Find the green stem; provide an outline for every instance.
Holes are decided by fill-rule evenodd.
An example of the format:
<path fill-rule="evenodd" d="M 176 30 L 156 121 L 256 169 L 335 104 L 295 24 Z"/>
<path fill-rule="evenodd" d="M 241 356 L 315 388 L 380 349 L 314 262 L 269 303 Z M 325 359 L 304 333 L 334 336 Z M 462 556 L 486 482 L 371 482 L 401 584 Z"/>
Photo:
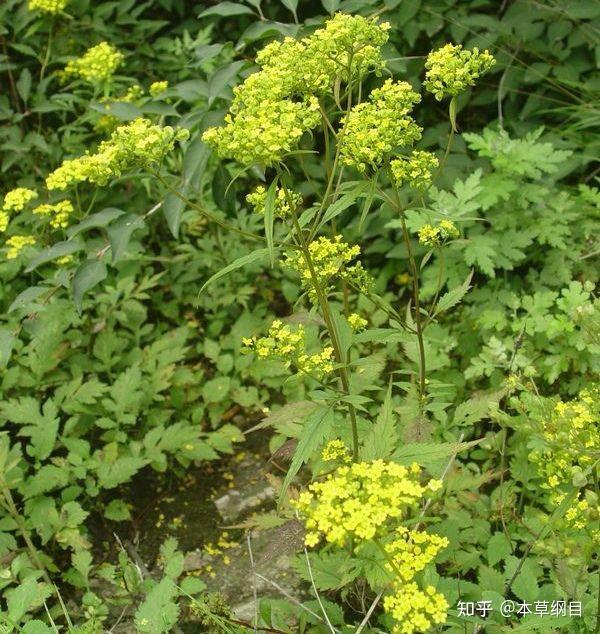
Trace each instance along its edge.
<path fill-rule="evenodd" d="M 292 216 L 292 220 L 295 232 L 299 241 L 303 256 L 310 274 L 312 283 L 334 350 L 335 357 L 338 364 L 338 372 L 343 391 L 345 395 L 349 395 L 350 391 L 349 379 L 347 369 L 346 360 L 343 354 L 337 330 L 331 314 L 328 298 L 321 285 L 317 276 L 309 249 L 295 212 L 293 211 Z M 359 447 L 358 428 L 355 407 L 349 403 L 348 407 L 352 430 L 353 446 L 353 459 L 356 463 L 359 459 Z"/>

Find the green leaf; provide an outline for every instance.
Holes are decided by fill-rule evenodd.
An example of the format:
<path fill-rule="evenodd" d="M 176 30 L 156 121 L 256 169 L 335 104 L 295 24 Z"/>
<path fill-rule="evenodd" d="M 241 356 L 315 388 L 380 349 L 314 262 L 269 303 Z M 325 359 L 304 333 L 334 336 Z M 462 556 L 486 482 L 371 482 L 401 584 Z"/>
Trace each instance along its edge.
<path fill-rule="evenodd" d="M 82 232 L 92 228 L 99 228 L 104 227 L 114 220 L 126 212 L 116 208 L 109 207 L 89 216 L 77 224 L 72 226 L 67 229 L 67 235 L 71 238 Z"/>
<path fill-rule="evenodd" d="M 367 433 L 361 453 L 362 460 L 385 459 L 389 457 L 397 443 L 398 439 L 398 435 L 395 422 L 395 413 L 393 407 L 391 384 L 389 384 L 385 399 L 376 421 L 372 426 Z"/>
<path fill-rule="evenodd" d="M 40 265 L 60 257 L 74 253 L 83 249 L 85 246 L 81 240 L 77 239 L 75 240 L 68 240 L 56 243 L 50 247 L 41 251 L 29 264 L 25 272 L 31 272 Z"/>
<path fill-rule="evenodd" d="M 304 580 L 310 582 L 312 577 L 316 587 L 320 590 L 333 590 L 341 588 L 347 585 L 357 578 L 360 572 L 360 564 L 349 556 L 346 552 L 333 552 L 310 552 L 308 556 L 310 564 L 310 573 L 305 556 L 299 556 L 293 560 L 293 566 Z"/>
<path fill-rule="evenodd" d="M 80 314 L 82 310 L 82 303 L 83 297 L 87 291 L 91 290 L 95 286 L 106 278 L 107 274 L 106 266 L 103 261 L 96 259 L 89 259 L 80 265 L 75 273 L 72 282 L 72 292 L 76 308 Z"/>
<path fill-rule="evenodd" d="M 204 386 L 202 390 L 202 394 L 205 401 L 208 403 L 220 402 L 228 396 L 231 384 L 231 378 L 226 376 L 221 376 L 208 381 Z"/>
<path fill-rule="evenodd" d="M 292 12 L 295 17 L 298 5 L 298 0 L 281 0 L 281 3 L 288 9 Z"/>
<path fill-rule="evenodd" d="M 20 630 L 22 634 L 53 634 L 54 631 L 48 626 L 39 620 L 35 619 L 30 621 Z"/>
<path fill-rule="evenodd" d="M 38 597 L 38 584 L 34 576 L 29 576 L 13 590 L 11 590 L 7 597 L 8 617 L 13 623 L 19 623 L 32 606 L 35 604 Z"/>
<path fill-rule="evenodd" d="M 466 294 L 470 288 L 471 281 L 473 276 L 473 269 L 471 271 L 465 281 L 460 286 L 449 291 L 440 297 L 435 310 L 435 316 L 453 307 L 459 303 Z"/>
<path fill-rule="evenodd" d="M 35 304 L 35 300 L 43 294 L 51 291 L 50 287 L 36 286 L 28 288 L 20 293 L 13 301 L 10 305 L 7 312 L 10 313 L 22 309 L 29 309 L 38 307 L 40 305 Z"/>
<path fill-rule="evenodd" d="M 308 416 L 289 469 L 283 482 L 279 500 L 282 501 L 289 486 L 292 480 L 298 472 L 303 464 L 307 462 L 323 440 L 329 433 L 332 427 L 334 418 L 332 409 L 320 408 Z"/>
<path fill-rule="evenodd" d="M 269 255 L 269 251 L 268 247 L 263 249 L 259 249 L 237 259 L 213 275 L 204 283 L 199 292 L 200 295 L 207 287 L 223 277 L 236 270 L 256 261 L 264 259 Z"/>
<path fill-rule="evenodd" d="M 481 439 L 472 441 L 457 443 L 448 442 L 436 444 L 434 443 L 411 443 L 400 447 L 395 450 L 392 456 L 393 460 L 405 465 L 409 465 L 414 462 L 436 471 L 439 466 L 441 461 L 447 461 L 454 455 L 480 443 Z"/>
<path fill-rule="evenodd" d="M 226 213 L 230 214 L 234 214 L 236 209 L 236 186 L 227 168 L 220 163 L 216 170 L 213 178 L 212 189 L 214 199 L 220 209 Z"/>
<path fill-rule="evenodd" d="M 505 559 L 512 554 L 511 544 L 506 535 L 500 532 L 496 532 L 489 540 L 487 543 L 487 560 L 490 567 Z"/>
<path fill-rule="evenodd" d="M 14 345 L 17 340 L 16 334 L 4 328 L 0 328 L 0 368 L 6 367 L 11 356 Z"/>
<path fill-rule="evenodd" d="M 127 215 L 121 216 L 111 223 L 107 229 L 107 233 L 112 252 L 112 262 L 114 263 L 121 259 L 129 243 L 131 236 L 135 230 L 143 228 L 145 224 L 143 218 L 136 214 L 125 214 Z"/>
<path fill-rule="evenodd" d="M 278 179 L 275 178 L 268 188 L 265 199 L 264 222 L 265 233 L 271 266 L 274 267 L 275 263 L 274 234 L 274 222 L 277 186 Z"/>
<path fill-rule="evenodd" d="M 198 17 L 203 17 L 212 15 L 216 15 L 224 17 L 234 16 L 248 14 L 253 15 L 253 11 L 251 9 L 240 2 L 233 2 L 225 1 L 203 11 Z"/>
<path fill-rule="evenodd" d="M 24 68 L 21 73 L 17 82 L 16 83 L 17 90 L 24 103 L 27 102 L 30 94 L 32 83 L 32 79 L 31 72 L 26 68 Z"/>
<path fill-rule="evenodd" d="M 177 238 L 179 234 L 179 230 L 181 219 L 185 205 L 185 203 L 182 198 L 173 193 L 169 193 L 165 198 L 162 207 L 162 211 L 170 231 L 174 238 Z"/>
<path fill-rule="evenodd" d="M 168 578 L 164 578 L 150 590 L 135 614 L 135 623 L 138 632 L 146 634 L 167 634 L 177 622 L 179 614 L 179 608 L 175 600 L 177 593 L 177 589 L 172 580 Z"/>
<path fill-rule="evenodd" d="M 242 61 L 236 61 L 228 64 L 211 73 L 211 74 L 208 86 L 208 105 L 211 106 L 215 99 L 221 96 L 226 87 L 238 76 L 240 69 L 248 62 Z"/>
<path fill-rule="evenodd" d="M 104 510 L 104 516 L 108 519 L 114 521 L 123 521 L 128 520 L 132 517 L 128 505 L 124 500 L 116 499 L 112 500 Z"/>

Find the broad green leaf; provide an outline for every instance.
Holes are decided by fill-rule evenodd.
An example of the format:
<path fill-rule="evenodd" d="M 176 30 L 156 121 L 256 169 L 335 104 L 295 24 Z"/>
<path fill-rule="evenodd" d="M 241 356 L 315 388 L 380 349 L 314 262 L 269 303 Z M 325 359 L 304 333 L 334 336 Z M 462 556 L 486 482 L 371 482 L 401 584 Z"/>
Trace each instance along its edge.
<path fill-rule="evenodd" d="M 67 235 L 71 238 L 82 232 L 92 228 L 104 227 L 114 220 L 126 212 L 116 208 L 109 207 L 87 217 L 76 225 L 70 226 L 67 230 Z"/>
<path fill-rule="evenodd" d="M 107 274 L 106 266 L 103 261 L 96 259 L 89 259 L 80 265 L 75 274 L 72 281 L 72 293 L 76 308 L 81 314 L 82 306 L 82 302 L 84 294 L 106 278 Z"/>
<path fill-rule="evenodd" d="M 253 15 L 253 11 L 241 2 L 236 2 L 224 1 L 201 12 L 198 17 L 204 17 L 214 15 L 225 17 L 248 14 Z"/>
<path fill-rule="evenodd" d="M 132 234 L 135 230 L 143 228 L 145 225 L 143 218 L 136 214 L 127 214 L 118 218 L 108 226 L 107 231 L 108 239 L 111 246 L 112 256 L 112 262 L 114 263 L 121 259 L 125 252 L 129 243 Z"/>
<path fill-rule="evenodd" d="M 42 264 L 63 256 L 72 254 L 83 249 L 85 245 L 78 237 L 77 239 L 58 242 L 54 244 L 50 247 L 41 251 L 36 257 L 32 259 L 25 272 L 30 272 Z"/>
<path fill-rule="evenodd" d="M 21 292 L 13 301 L 10 305 L 7 312 L 10 313 L 20 309 L 24 309 L 35 308 L 40 306 L 34 302 L 39 297 L 45 293 L 49 293 L 52 289 L 48 287 L 38 286 L 32 286 Z"/>
<path fill-rule="evenodd" d="M 170 231 L 174 238 L 178 238 L 181 218 L 185 205 L 184 201 L 174 193 L 169 193 L 165 198 L 162 207 L 162 212 L 167 222 Z"/>
<path fill-rule="evenodd" d="M 438 471 L 441 462 L 447 461 L 456 454 L 480 443 L 481 439 L 472 441 L 456 443 L 450 442 L 436 444 L 434 443 L 412 443 L 398 447 L 392 455 L 392 459 L 400 464 L 409 465 L 414 462 L 425 467 Z"/>

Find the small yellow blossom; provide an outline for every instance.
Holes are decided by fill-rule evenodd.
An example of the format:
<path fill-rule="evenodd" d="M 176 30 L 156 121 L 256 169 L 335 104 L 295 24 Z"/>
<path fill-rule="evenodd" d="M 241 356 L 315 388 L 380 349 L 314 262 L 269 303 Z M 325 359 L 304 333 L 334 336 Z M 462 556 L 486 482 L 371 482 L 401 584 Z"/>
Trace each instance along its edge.
<path fill-rule="evenodd" d="M 310 243 L 308 248 L 312 266 L 312 270 L 302 253 L 295 252 L 287 255 L 284 264 L 298 273 L 301 278 L 302 285 L 309 290 L 309 296 L 314 302 L 316 299 L 315 282 L 326 290 L 332 280 L 337 277 L 362 290 L 366 290 L 371 280 L 360 262 L 351 266 L 347 265 L 360 254 L 360 249 L 357 245 L 351 246 L 342 241 L 342 236 L 338 235 L 331 239 L 322 236 Z"/>
<path fill-rule="evenodd" d="M 23 210 L 27 204 L 38 197 L 38 194 L 33 190 L 21 187 L 18 187 L 6 193 L 2 206 L 2 210 L 6 212 L 17 212 Z"/>
<path fill-rule="evenodd" d="M 156 81 L 151 84 L 149 88 L 149 93 L 152 97 L 156 97 L 167 90 L 169 86 L 169 81 Z"/>
<path fill-rule="evenodd" d="M 439 165 L 439 161 L 432 153 L 424 151 L 414 150 L 409 157 L 404 157 L 400 159 L 395 159 L 390 162 L 390 168 L 394 182 L 397 186 L 401 186 L 406 182 L 412 187 L 419 189 L 424 189 L 431 184 L 432 176 L 431 171 Z"/>
<path fill-rule="evenodd" d="M 369 97 L 369 101 L 358 104 L 341 120 L 341 129 L 339 135 L 340 160 L 342 164 L 352 166 L 364 173 L 369 167 L 376 169 L 393 153 L 400 147 L 409 147 L 420 138 L 422 130 L 408 114 L 416 103 L 420 102 L 420 97 L 407 82 L 395 82 L 389 79 L 379 88 L 372 91 Z"/>
<path fill-rule="evenodd" d="M 448 545 L 448 538 L 422 531 L 411 531 L 401 526 L 396 530 L 397 538 L 384 546 L 390 560 L 386 565 L 387 570 L 398 573 L 403 582 L 412 581 L 416 574 L 424 569 L 429 563 L 433 561 L 439 552 Z"/>
<path fill-rule="evenodd" d="M 8 213 L 2 210 L 0 210 L 0 233 L 1 233 L 5 232 L 8 226 L 9 222 L 9 217 Z"/>
<path fill-rule="evenodd" d="M 457 238 L 460 234 L 453 222 L 446 220 L 442 220 L 435 226 L 428 224 L 423 225 L 419 230 L 418 234 L 420 244 L 430 247 L 440 246 L 441 243 L 447 240 Z"/>
<path fill-rule="evenodd" d="M 6 258 L 8 260 L 17 258 L 18 256 L 25 247 L 35 244 L 35 239 L 31 236 L 16 235 L 11 237 L 6 240 L 6 244 L 9 248 L 6 254 Z"/>
<path fill-rule="evenodd" d="M 69 1 L 70 0 L 29 0 L 28 4 L 29 10 L 38 10 L 47 13 L 51 14 L 55 14 L 59 13 L 64 10 Z"/>
<path fill-rule="evenodd" d="M 58 258 L 57 257 L 56 264 L 59 266 L 66 266 L 72 263 L 74 259 L 73 255 L 65 255 Z"/>
<path fill-rule="evenodd" d="M 33 213 L 39 215 L 47 215 L 51 216 L 50 225 L 54 228 L 66 228 L 69 223 L 69 219 L 70 215 L 74 210 L 72 203 L 68 200 L 64 200 L 54 204 L 42 204 L 33 209 Z"/>
<path fill-rule="evenodd" d="M 46 185 L 49 190 L 59 189 L 63 190 L 74 184 L 85 181 L 100 185 L 106 184 L 109 180 L 137 167 L 143 167 L 158 162 L 174 148 L 175 141 L 181 141 L 189 138 L 189 131 L 183 128 L 176 130 L 169 126 L 154 125 L 147 119 L 139 118 L 117 128 L 108 140 L 102 142 L 94 153 L 84 155 L 78 158 L 65 160 L 62 165 L 46 178 Z"/>
<path fill-rule="evenodd" d="M 296 503 L 299 512 L 304 516 L 307 532 L 307 545 L 314 545 L 322 538 L 341 547 L 345 546 L 351 539 L 357 541 L 369 540 L 387 533 L 386 521 L 404 519 L 411 509 L 415 509 L 429 489 L 418 481 L 418 474 L 402 465 L 381 460 L 368 461 L 341 466 L 327 476 L 326 480 L 310 484 L 307 491 L 302 493 Z"/>
<path fill-rule="evenodd" d="M 429 54 L 425 66 L 427 70 L 424 83 L 425 89 L 434 94 L 436 99 L 440 101 L 447 96 L 454 97 L 473 85 L 478 78 L 490 70 L 495 63 L 493 56 L 486 50 L 480 52 L 478 48 L 471 50 L 464 50 L 461 45 L 448 44 Z"/>
<path fill-rule="evenodd" d="M 337 439 L 329 442 L 322 450 L 322 459 L 325 461 L 333 461 L 340 460 L 347 461 L 350 457 L 350 453 L 343 441 Z"/>
<path fill-rule="evenodd" d="M 366 319 L 356 313 L 353 313 L 348 316 L 347 320 L 349 324 L 353 331 L 358 332 L 365 329 L 368 323 Z"/>
<path fill-rule="evenodd" d="M 444 596 L 436 591 L 433 586 L 427 586 L 423 592 L 414 581 L 398 587 L 396 594 L 384 597 L 383 604 L 384 611 L 392 616 L 396 622 L 390 634 L 413 634 L 419 632 L 425 632 L 435 625 L 443 624 L 446 620 L 449 606 Z"/>
<path fill-rule="evenodd" d="M 69 61 L 62 74 L 64 78 L 68 78 L 73 77 L 80 78 L 89 83 L 96 84 L 105 82 L 110 79 L 117 69 L 122 63 L 124 59 L 124 55 L 108 42 L 104 41 L 97 45 L 88 49 L 82 57 Z"/>
<path fill-rule="evenodd" d="M 287 367 L 295 366 L 299 372 L 310 374 L 322 375 L 332 372 L 334 368 L 333 361 L 333 348 L 329 346 L 323 348 L 321 352 L 310 354 L 306 353 L 305 330 L 301 324 L 295 329 L 288 325 L 284 325 L 280 320 L 275 320 L 271 325 L 268 332 L 268 336 L 259 338 L 243 338 L 242 342 L 245 347 L 244 352 L 255 352 L 259 358 L 265 359 L 270 358 L 277 358 L 283 360 Z"/>
<path fill-rule="evenodd" d="M 278 187 L 276 192 L 274 204 L 274 216 L 281 218 L 289 216 L 292 210 L 297 211 L 302 204 L 302 196 L 295 192 L 287 191 L 283 188 Z M 264 214 L 267 195 L 267 190 L 263 185 L 259 185 L 250 193 L 246 196 L 246 200 L 254 209 L 256 213 Z"/>

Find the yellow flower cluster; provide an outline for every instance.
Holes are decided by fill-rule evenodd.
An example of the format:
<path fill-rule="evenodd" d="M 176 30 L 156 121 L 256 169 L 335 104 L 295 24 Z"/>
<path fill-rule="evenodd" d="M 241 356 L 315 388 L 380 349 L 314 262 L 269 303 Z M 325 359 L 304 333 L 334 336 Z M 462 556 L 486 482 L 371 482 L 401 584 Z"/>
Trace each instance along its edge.
<path fill-rule="evenodd" d="M 433 586 L 428 585 L 423 592 L 416 583 L 412 582 L 407 584 L 403 584 L 398 587 L 396 594 L 384 597 L 383 604 L 384 610 L 392 616 L 397 622 L 393 627 L 392 634 L 412 634 L 416 632 L 425 632 L 433 626 L 441 624 L 446 621 L 449 606 L 443 595 L 437 592 Z"/>
<path fill-rule="evenodd" d="M 18 187 L 6 193 L 1 210 L 8 213 L 11 212 L 17 212 L 23 210 L 27 204 L 38 197 L 38 194 L 33 190 L 21 187 Z"/>
<path fill-rule="evenodd" d="M 23 249 L 27 246 L 34 245 L 36 240 L 31 236 L 16 235 L 11 237 L 6 240 L 6 244 L 9 248 L 6 255 L 6 259 L 10 260 L 17 258 Z"/>
<path fill-rule="evenodd" d="M 317 283 L 326 290 L 332 279 L 337 276 L 361 290 L 366 290 L 370 282 L 369 276 L 360 263 L 351 266 L 347 266 L 349 262 L 360 254 L 360 249 L 357 245 L 351 246 L 342 241 L 342 235 L 337 235 L 332 239 L 320 237 L 310 243 L 308 248 Z M 313 278 L 309 267 L 302 253 L 295 252 L 286 256 L 285 265 L 294 270 L 300 275 L 303 286 L 308 289 L 310 298 L 314 301 L 316 297 Z"/>
<path fill-rule="evenodd" d="M 124 55 L 108 42 L 104 41 L 97 45 L 88 49 L 82 57 L 69 61 L 62 74 L 64 78 L 76 77 L 93 84 L 102 83 L 106 81 L 112 76 L 123 61 Z"/>
<path fill-rule="evenodd" d="M 87 154 L 75 159 L 65 160 L 62 165 L 46 178 L 46 185 L 49 190 L 59 189 L 63 190 L 74 184 L 85 181 L 100 185 L 106 184 L 110 178 L 117 177 L 137 167 L 147 166 L 162 160 L 167 153 L 173 149 L 176 140 L 186 140 L 190 133 L 185 129 L 176 130 L 169 126 L 154 125 L 147 119 L 139 118 L 127 124 L 118 127 L 107 141 L 103 141 L 94 154 Z"/>
<path fill-rule="evenodd" d="M 261 69 L 247 78 L 244 83 L 234 89 L 234 98 L 224 126 L 207 130 L 202 137 L 221 157 L 231 157 L 245 165 L 256 163 L 268 166 L 280 161 L 285 154 L 293 150 L 304 133 L 318 125 L 321 119 L 317 95 L 332 89 L 337 78 L 345 82 L 350 76 L 359 77 L 370 71 L 380 72 L 384 65 L 379 48 L 387 41 L 388 24 L 379 24 L 374 20 L 339 13 L 311 36 L 300 40 L 287 38 L 282 42 L 273 42 L 258 53 L 256 60 Z"/>
<path fill-rule="evenodd" d="M 56 14 L 64 10 L 69 0 L 29 0 L 28 4 L 29 10 L 39 10 L 46 13 L 52 14 Z"/>
<path fill-rule="evenodd" d="M 348 316 L 347 320 L 349 324 L 353 331 L 358 332 L 362 330 L 367 327 L 368 321 L 357 313 L 353 313 Z"/>
<path fill-rule="evenodd" d="M 432 170 L 438 166 L 439 162 L 435 155 L 426 151 L 414 150 L 409 157 L 404 157 L 395 159 L 390 162 L 390 170 L 394 181 L 397 186 L 402 186 L 406 181 L 412 187 L 422 189 L 426 188 L 431 184 L 432 176 Z"/>
<path fill-rule="evenodd" d="M 66 199 L 53 204 L 42 204 L 33 209 L 33 213 L 39 215 L 51 216 L 50 225 L 54 228 L 64 228 L 68 227 L 70 214 L 74 211 L 72 203 Z"/>
<path fill-rule="evenodd" d="M 274 215 L 280 218 L 284 218 L 291 214 L 290 201 L 294 210 L 297 210 L 302 204 L 302 196 L 296 192 L 286 191 L 282 188 L 277 188 L 274 207 Z M 246 200 L 254 209 L 256 213 L 264 214 L 267 195 L 267 190 L 263 185 L 259 185 L 251 193 L 246 196 Z"/>
<path fill-rule="evenodd" d="M 418 571 L 422 571 L 428 564 L 432 562 L 440 551 L 448 545 L 448 538 L 420 531 L 411 531 L 404 527 L 398 527 L 395 532 L 400 537 L 385 545 L 385 549 L 389 556 L 389 561 L 386 565 L 388 570 L 396 572 L 404 582 L 412 581 Z"/>
<path fill-rule="evenodd" d="M 0 233 L 6 232 L 9 222 L 11 213 L 22 211 L 30 202 L 38 197 L 38 194 L 33 190 L 21 187 L 8 191 L 4 197 L 3 205 L 0 209 Z"/>
<path fill-rule="evenodd" d="M 100 100 L 106 107 L 110 112 L 110 102 L 114 102 L 131 103 L 140 105 L 144 95 L 144 89 L 138 84 L 134 84 L 128 88 L 125 93 L 112 99 L 107 97 Z M 118 117 L 110 114 L 106 114 L 99 117 L 94 126 L 97 132 L 103 133 L 108 135 L 114 131 L 122 122 Z"/>
<path fill-rule="evenodd" d="M 568 402 L 559 401 L 546 419 L 542 421 L 542 435 L 547 447 L 533 452 L 530 457 L 537 466 L 538 471 L 545 481 L 543 487 L 550 490 L 552 505 L 560 504 L 573 484 L 581 488 L 577 499 L 566 513 L 565 518 L 570 525 L 579 529 L 591 527 L 592 521 L 598 522 L 600 509 L 596 492 L 585 488 L 587 477 L 585 473 L 591 469 L 600 452 L 600 385 L 594 385 L 581 391 L 578 398 Z"/>
<path fill-rule="evenodd" d="M 341 460 L 345 462 L 350 461 L 350 452 L 342 440 L 337 439 L 329 442 L 322 450 L 322 459 L 325 461 L 334 461 Z"/>
<path fill-rule="evenodd" d="M 289 100 L 275 99 L 266 91 L 259 108 L 241 108 L 235 115 L 229 114 L 225 116 L 225 126 L 206 130 L 202 137 L 205 142 L 214 148 L 220 157 L 231 157 L 243 165 L 249 165 L 257 163 L 269 166 L 277 162 L 295 147 L 303 134 L 317 125 L 320 120 L 319 106 L 317 98 L 311 97 L 304 102 L 296 102 Z"/>
<path fill-rule="evenodd" d="M 496 62 L 488 50 L 480 52 L 478 48 L 471 50 L 464 50 L 461 45 L 448 44 L 429 54 L 425 66 L 427 70 L 424 83 L 425 89 L 434 94 L 436 99 L 440 101 L 447 96 L 453 97 L 474 85 L 476 80 L 491 69 Z"/>
<path fill-rule="evenodd" d="M 152 97 L 156 97 L 167 90 L 169 86 L 169 81 L 157 81 L 152 83 L 149 87 L 149 93 Z"/>
<path fill-rule="evenodd" d="M 268 332 L 268 336 L 259 338 L 244 338 L 242 342 L 245 347 L 244 352 L 254 351 L 260 358 L 278 358 L 285 362 L 286 367 L 294 366 L 300 372 L 311 374 L 322 375 L 332 372 L 334 368 L 332 359 L 334 351 L 332 347 L 325 347 L 320 353 L 307 354 L 306 349 L 305 331 L 303 326 L 299 325 L 296 329 L 284 324 L 279 320 L 275 320 L 271 325 Z"/>
<path fill-rule="evenodd" d="M 418 234 L 420 244 L 430 247 L 440 246 L 445 241 L 459 237 L 460 233 L 458 229 L 453 222 L 446 220 L 442 220 L 435 226 L 428 224 L 423 225 L 419 230 Z"/>
<path fill-rule="evenodd" d="M 341 121 L 342 126 L 339 136 L 340 159 L 343 164 L 355 167 L 359 172 L 364 172 L 370 167 L 375 169 L 381 165 L 388 156 L 399 148 L 410 146 L 421 137 L 422 130 L 408 114 L 416 103 L 420 102 L 420 97 L 407 82 L 395 82 L 388 78 L 383 86 L 372 91 L 367 102 L 356 105 Z"/>
<path fill-rule="evenodd" d="M 309 546 L 315 546 L 322 538 L 343 548 L 350 540 L 370 540 L 387 532 L 386 522 L 390 519 L 401 520 L 406 516 L 409 510 L 415 508 L 426 493 L 438 489 L 441 483 L 432 479 L 426 486 L 419 483 L 420 466 L 414 464 L 410 468 L 394 463 L 376 460 L 340 466 L 323 481 L 310 484 L 307 490 L 299 496 L 296 506 L 305 519 L 306 532 L 305 543 Z"/>

